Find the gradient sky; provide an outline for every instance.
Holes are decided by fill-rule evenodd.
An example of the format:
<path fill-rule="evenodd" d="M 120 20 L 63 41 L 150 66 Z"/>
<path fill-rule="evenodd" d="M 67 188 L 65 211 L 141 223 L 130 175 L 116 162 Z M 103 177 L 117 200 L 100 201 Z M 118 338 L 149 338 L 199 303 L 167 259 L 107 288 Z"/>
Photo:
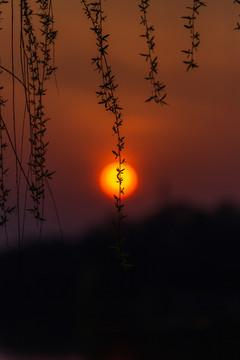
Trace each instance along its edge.
<path fill-rule="evenodd" d="M 112 0 L 103 3 L 108 16 L 105 25 L 106 33 L 110 33 L 109 60 L 119 84 L 118 95 L 124 110 L 124 126 L 121 130 L 126 137 L 125 158 L 138 171 L 139 187 L 135 194 L 126 201 L 126 210 L 130 220 L 139 220 L 150 215 L 166 202 L 180 201 L 203 207 L 213 207 L 226 201 L 240 204 L 240 129 L 239 114 L 240 74 L 239 70 L 240 54 L 240 32 L 233 31 L 240 12 L 240 6 L 226 0 L 210 0 L 206 9 L 202 8 L 197 24 L 201 41 L 197 56 L 198 69 L 186 73 L 181 50 L 189 47 L 190 39 L 181 16 L 189 14 L 185 7 L 192 4 L 190 0 L 153 1 L 149 13 L 149 22 L 155 26 L 156 47 L 159 63 L 159 79 L 167 84 L 167 99 L 169 106 L 163 107 L 154 103 L 144 103 L 150 92 L 150 86 L 144 79 L 148 71 L 147 63 L 138 55 L 145 50 L 144 40 L 138 36 L 144 31 L 139 24 L 140 14 L 137 5 L 140 1 Z M 51 119 L 48 135 L 50 142 L 48 158 L 50 168 L 57 169 L 52 185 L 60 213 L 64 234 L 74 234 L 84 231 L 110 219 L 115 213 L 113 202 L 101 192 L 98 182 L 100 171 L 105 165 L 114 160 L 112 151 L 116 139 L 112 135 L 113 118 L 97 102 L 95 93 L 101 80 L 91 64 L 91 60 L 96 54 L 94 33 L 89 30 L 90 23 L 84 15 L 80 1 L 76 0 L 54 0 L 55 26 L 59 31 L 56 47 L 57 78 L 60 94 L 57 93 L 54 81 L 50 82 L 46 101 Z M 1 56 L 3 65 L 9 64 L 10 48 L 9 15 L 10 7 L 6 6 L 5 20 L 8 27 L 2 32 L 0 40 L 6 50 Z M 55 232 L 57 228 L 52 211 L 49 210 L 51 232 Z M 6 94 L 11 97 L 9 77 L 4 74 Z M 10 110 L 6 109 L 5 117 L 10 118 Z M 14 40 L 19 41 L 17 32 Z M 16 49 L 16 63 L 18 57 Z"/>

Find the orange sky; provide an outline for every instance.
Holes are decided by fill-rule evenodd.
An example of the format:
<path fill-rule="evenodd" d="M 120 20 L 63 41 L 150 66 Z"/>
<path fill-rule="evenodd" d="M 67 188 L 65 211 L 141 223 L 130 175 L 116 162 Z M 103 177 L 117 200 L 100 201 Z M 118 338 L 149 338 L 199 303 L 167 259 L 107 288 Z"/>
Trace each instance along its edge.
<path fill-rule="evenodd" d="M 136 1 L 122 0 L 112 0 L 103 3 L 108 16 L 105 26 L 110 38 L 109 59 L 119 84 L 118 94 L 124 110 L 124 126 L 122 131 L 126 138 L 125 158 L 139 173 L 139 190 L 126 201 L 129 219 L 137 220 L 152 213 L 166 201 L 182 201 L 202 206 L 215 206 L 225 201 L 240 203 L 240 129 L 239 114 L 240 74 L 239 70 L 240 52 L 240 33 L 232 30 L 238 18 L 240 7 L 225 0 L 212 0 L 206 8 L 202 8 L 197 27 L 201 35 L 201 42 L 197 57 L 199 69 L 186 73 L 181 50 L 189 47 L 189 37 L 181 17 L 187 14 L 185 7 L 191 4 L 191 0 L 164 2 L 153 0 L 149 14 L 150 22 L 156 29 L 156 54 L 159 58 L 159 80 L 166 82 L 169 106 L 165 107 L 151 103 L 144 103 L 150 92 L 149 84 L 143 79 L 147 74 L 147 65 L 139 54 L 145 50 L 145 41 L 138 36 L 143 31 L 138 22 L 140 16 Z M 49 124 L 49 166 L 57 170 L 52 184 L 62 220 L 64 233 L 73 234 L 91 227 L 111 218 L 115 211 L 111 200 L 102 193 L 98 184 L 98 177 L 103 167 L 114 160 L 112 151 L 115 141 L 112 131 L 113 118 L 97 103 L 95 92 L 100 81 L 98 74 L 92 70 L 91 60 L 96 54 L 94 34 L 89 30 L 89 23 L 82 11 L 80 1 L 72 0 L 67 1 L 55 0 L 54 5 L 56 27 L 59 31 L 56 47 L 57 77 L 60 92 L 58 96 L 53 80 L 49 85 L 47 102 L 49 114 L 52 118 Z M 4 15 L 7 26 L 0 36 L 1 46 L 5 51 L 1 54 L 2 64 L 9 64 L 9 5 Z M 5 89 L 9 97 L 11 92 L 9 77 L 3 74 Z M 11 111 L 6 108 L 5 117 L 10 118 Z M 58 228 L 53 222 L 50 227 L 53 232 Z M 16 63 L 18 58 L 18 50 L 16 50 Z M 18 33 L 14 38 L 17 44 Z M 23 103 L 20 97 L 17 102 Z"/>

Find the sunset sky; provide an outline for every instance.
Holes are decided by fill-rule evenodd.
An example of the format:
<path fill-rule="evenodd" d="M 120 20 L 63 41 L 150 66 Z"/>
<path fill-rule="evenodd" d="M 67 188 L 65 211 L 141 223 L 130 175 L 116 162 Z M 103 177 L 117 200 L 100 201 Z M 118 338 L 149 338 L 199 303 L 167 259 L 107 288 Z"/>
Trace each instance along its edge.
<path fill-rule="evenodd" d="M 239 119 L 240 73 L 240 32 L 233 31 L 240 13 L 240 6 L 226 0 L 210 0 L 206 8 L 202 8 L 196 25 L 201 41 L 197 56 L 198 69 L 187 72 L 183 63 L 184 57 L 180 50 L 189 48 L 190 39 L 181 17 L 189 14 L 185 7 L 191 5 L 191 0 L 152 1 L 149 13 L 149 23 L 155 25 L 156 48 L 159 64 L 159 79 L 167 84 L 167 106 L 163 107 L 154 103 L 144 103 L 150 95 L 150 84 L 143 79 L 148 74 L 148 65 L 139 54 L 145 51 L 145 42 L 139 36 L 144 30 L 140 25 L 139 1 L 113 0 L 104 2 L 104 9 L 108 16 L 104 25 L 106 33 L 110 33 L 109 60 L 119 85 L 117 93 L 124 111 L 124 125 L 121 133 L 126 137 L 125 158 L 138 174 L 139 182 L 137 191 L 126 201 L 126 211 L 130 221 L 138 221 L 152 214 L 167 202 L 183 202 L 209 208 L 227 202 L 240 203 L 240 123 Z M 97 55 L 94 33 L 89 30 L 90 23 L 84 14 L 80 0 L 54 0 L 55 26 L 58 31 L 56 46 L 57 79 L 59 90 L 59 96 L 54 81 L 50 82 L 46 99 L 47 107 L 50 118 L 48 136 L 50 142 L 48 156 L 49 168 L 57 170 L 52 184 L 62 223 L 63 230 L 66 235 L 72 235 L 86 231 L 106 221 L 110 222 L 115 213 L 113 201 L 103 193 L 99 185 L 99 178 L 102 168 L 115 159 L 112 153 L 116 140 L 112 132 L 113 119 L 97 101 L 95 93 L 101 80 L 91 63 L 91 58 Z M 6 5 L 2 27 L 6 26 L 0 35 L 2 65 L 10 67 L 10 6 Z M 56 232 L 57 226 L 53 213 L 52 205 L 49 205 L 49 231 Z M 2 74 L 2 78 L 8 99 L 11 95 L 11 83 L 8 75 Z M 5 118 L 10 121 L 11 110 L 6 107 Z M 18 41 L 17 25 L 14 41 Z M 22 99 L 18 97 L 18 106 L 22 106 Z M 15 57 L 17 62 L 19 51 L 17 47 Z M 20 68 L 16 64 L 16 72 L 20 73 Z M 16 2 L 16 19 L 18 15 L 18 7 Z"/>

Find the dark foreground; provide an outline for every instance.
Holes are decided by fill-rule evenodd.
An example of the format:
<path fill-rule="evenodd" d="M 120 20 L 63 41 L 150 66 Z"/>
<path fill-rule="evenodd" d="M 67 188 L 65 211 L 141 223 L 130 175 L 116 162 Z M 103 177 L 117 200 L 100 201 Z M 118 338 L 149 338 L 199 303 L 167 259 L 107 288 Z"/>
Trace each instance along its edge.
<path fill-rule="evenodd" d="M 240 210 L 230 207 L 223 207 L 211 213 L 207 213 L 181 206 L 166 209 L 144 223 L 129 226 L 126 231 L 129 260 L 135 266 L 124 273 L 119 266 L 117 260 L 109 246 L 111 235 L 103 232 L 97 232 L 73 245 L 67 242 L 63 245 L 58 242 L 46 242 L 25 247 L 21 257 L 22 263 L 22 273 L 20 273 L 18 252 L 13 250 L 0 254 L 0 347 L 22 356 L 32 354 L 84 354 L 90 359 L 125 360 L 144 359 L 175 360 L 222 359 L 231 360 L 240 359 Z"/>

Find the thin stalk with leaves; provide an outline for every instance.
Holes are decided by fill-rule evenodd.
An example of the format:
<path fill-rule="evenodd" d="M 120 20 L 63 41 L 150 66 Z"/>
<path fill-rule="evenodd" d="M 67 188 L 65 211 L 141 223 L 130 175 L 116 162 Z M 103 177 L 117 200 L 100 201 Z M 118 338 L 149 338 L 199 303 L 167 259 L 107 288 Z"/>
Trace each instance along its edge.
<path fill-rule="evenodd" d="M 42 225 L 44 220 L 44 210 L 45 192 L 48 191 L 52 199 L 58 222 L 61 238 L 63 237 L 59 216 L 52 190 L 49 181 L 55 171 L 49 171 L 46 162 L 46 155 L 48 144 L 45 135 L 47 129 L 46 124 L 49 119 L 45 113 L 44 97 L 47 91 L 46 82 L 55 71 L 54 44 L 57 34 L 54 27 L 52 0 L 19 0 L 20 18 L 20 60 L 22 72 L 22 80 L 15 72 L 15 61 L 16 55 L 14 37 L 16 17 L 15 10 L 15 2 L 10 0 L 11 24 L 11 68 L 9 69 L 5 66 L 0 65 L 0 72 L 3 71 L 11 76 L 12 82 L 13 134 L 9 131 L 8 126 L 3 117 L 3 108 L 5 101 L 0 92 L 0 210 L 2 209 L 2 215 L 0 211 L 0 225 L 4 227 L 8 220 L 6 215 L 11 213 L 16 209 L 6 205 L 7 200 L 10 190 L 5 186 L 8 169 L 5 169 L 4 161 L 5 159 L 4 154 L 6 150 L 8 141 L 10 145 L 16 160 L 16 181 L 17 203 L 18 227 L 19 249 L 21 246 L 21 229 L 23 241 L 26 214 L 27 208 L 27 193 L 31 196 L 33 203 L 28 210 L 33 213 L 39 228 L 39 237 L 41 237 Z M 22 126 L 21 137 L 17 132 L 19 120 L 19 113 L 15 114 L 15 83 L 16 80 L 20 83 L 25 94 L 25 107 Z M 30 152 L 27 172 L 22 162 L 23 158 L 24 138 L 30 139 Z M 26 181 L 26 189 L 23 203 L 20 194 L 21 173 Z M 25 121 L 28 116 L 29 122 L 29 128 L 30 136 L 25 133 L 26 126 Z M 9 2 L 5 0 L 0 0 L 0 6 Z M 20 224 L 20 211 L 22 218 L 22 230 Z M 2 6 L 0 10 L 2 14 Z M 4 134 L 7 140 L 4 139 Z"/>
<path fill-rule="evenodd" d="M 5 105 L 6 101 L 2 94 L 4 88 L 3 85 L 0 85 L 0 227 L 4 229 L 5 236 L 7 245 L 8 245 L 8 235 L 7 224 L 9 220 L 10 215 L 14 213 L 17 207 L 9 205 L 9 195 L 11 190 L 7 184 L 7 177 L 9 169 L 6 166 L 5 156 L 8 145 L 6 138 L 5 125 L 3 119 L 3 109 Z M 2 16 L 3 12 L 1 7 L 9 2 L 5 0 L 0 0 L 0 31 L 2 30 L 2 26 L 1 21 L 3 20 Z M 4 70 L 0 69 L 0 76 L 3 71 Z M 1 64 L 1 58 L 0 61 Z"/>
<path fill-rule="evenodd" d="M 153 25 L 148 24 L 147 12 L 150 6 L 150 0 L 141 0 L 139 6 L 141 14 L 141 19 L 140 23 L 144 28 L 144 33 L 139 36 L 146 39 L 147 49 L 146 53 L 139 54 L 146 59 L 146 62 L 149 62 L 150 67 L 148 75 L 145 79 L 151 83 L 152 88 L 152 92 L 150 97 L 145 101 L 147 102 L 154 101 L 162 105 L 166 105 L 165 99 L 167 95 L 165 91 L 167 86 L 162 82 L 157 79 L 158 71 L 158 56 L 155 56 L 154 51 L 155 53 L 155 38 L 153 34 L 155 30 Z"/>
<path fill-rule="evenodd" d="M 121 129 L 123 122 L 122 108 L 119 104 L 119 99 L 116 94 L 117 85 L 115 78 L 108 60 L 108 49 L 109 45 L 108 40 L 109 34 L 104 34 L 103 29 L 103 23 L 106 18 L 102 9 L 102 1 L 100 0 L 88 3 L 86 0 L 81 0 L 87 18 L 91 21 L 92 25 L 91 29 L 94 33 L 96 37 L 96 44 L 98 51 L 97 57 L 92 58 L 92 62 L 101 76 L 102 82 L 96 94 L 100 99 L 99 104 L 103 104 L 106 110 L 114 116 L 114 123 L 112 127 L 113 132 L 117 139 L 116 149 L 112 150 L 113 153 L 118 163 L 116 170 L 117 174 L 116 177 L 116 181 L 118 184 L 118 194 L 113 194 L 115 206 L 117 210 L 118 220 L 115 225 L 116 229 L 116 244 L 111 248 L 114 248 L 124 269 L 130 266 L 127 262 L 127 254 L 123 251 L 122 246 L 124 240 L 122 236 L 122 222 L 125 217 L 123 210 L 124 206 L 122 199 L 124 192 L 123 184 L 124 168 L 125 159 L 122 154 L 125 146 L 125 138 L 121 133 Z"/>
<path fill-rule="evenodd" d="M 202 1 L 198 0 L 193 0 L 192 6 L 188 6 L 187 9 L 190 10 L 191 14 L 186 16 L 181 17 L 187 22 L 183 25 L 190 33 L 190 39 L 191 41 L 190 48 L 186 50 L 182 50 L 182 52 L 186 55 L 186 59 L 182 61 L 184 62 L 182 63 L 186 64 L 186 70 L 192 69 L 198 67 L 195 57 L 195 55 L 200 44 L 200 34 L 196 29 L 195 23 L 201 7 L 205 7 L 206 3 Z"/>
<path fill-rule="evenodd" d="M 31 150 L 29 163 L 30 169 L 31 196 L 33 201 L 33 207 L 28 210 L 34 214 L 35 219 L 42 224 L 44 219 L 45 179 L 50 179 L 54 172 L 51 172 L 47 169 L 45 156 L 47 151 L 48 143 L 45 139 L 46 124 L 49 119 L 45 114 L 45 108 L 43 99 L 46 94 L 47 89 L 45 83 L 56 69 L 53 63 L 53 46 L 58 32 L 54 30 L 53 23 L 54 25 L 52 6 L 51 0 L 35 0 L 39 10 L 35 14 L 28 0 L 21 0 L 21 58 L 23 82 L 25 86 L 29 91 L 25 91 L 26 103 L 29 117 Z M 40 35 L 37 33 L 37 29 L 34 26 L 34 20 L 38 19 Z"/>

